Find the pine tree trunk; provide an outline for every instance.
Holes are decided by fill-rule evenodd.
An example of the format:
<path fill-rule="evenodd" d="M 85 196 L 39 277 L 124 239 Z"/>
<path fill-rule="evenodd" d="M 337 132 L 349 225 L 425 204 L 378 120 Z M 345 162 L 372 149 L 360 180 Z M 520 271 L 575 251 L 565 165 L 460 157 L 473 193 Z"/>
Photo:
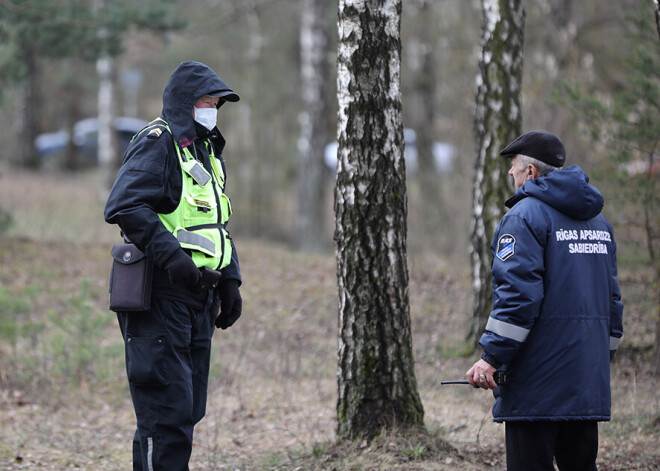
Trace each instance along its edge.
<path fill-rule="evenodd" d="M 339 9 L 338 95 L 339 99 L 338 140 L 338 170 L 335 198 L 336 222 L 335 232 L 339 297 L 338 433 L 341 438 L 354 439 L 358 437 L 373 438 L 384 428 L 423 426 L 423 408 L 418 394 L 414 370 L 409 310 L 406 241 L 406 218 L 407 204 L 400 93 L 400 27 L 401 1 L 371 0 L 340 0 Z"/>
<path fill-rule="evenodd" d="M 39 167 L 40 163 L 34 143 L 35 139 L 39 133 L 39 125 L 37 113 L 40 108 L 40 102 L 39 87 L 41 76 L 36 52 L 29 47 L 24 47 L 22 53 L 27 74 L 24 83 L 17 95 L 15 108 L 14 133 L 16 137 L 14 151 L 10 159 L 12 163 L 26 168 L 35 169 Z"/>
<path fill-rule="evenodd" d="M 475 136 L 477 147 L 473 185 L 473 208 L 471 226 L 471 242 L 472 290 L 473 306 L 468 340 L 476 347 L 492 307 L 491 276 L 491 257 L 490 246 L 496 227 L 505 211 L 504 201 L 514 192 L 508 176 L 510 161 L 499 156 L 499 151 L 520 134 L 522 121 L 521 98 L 525 12 L 521 0 L 482 0 L 483 22 L 481 51 L 477 81 L 475 121 Z"/>
<path fill-rule="evenodd" d="M 437 206 L 439 197 L 438 178 L 436 171 L 433 153 L 433 146 L 434 126 L 436 115 L 435 93 L 438 82 L 437 72 L 438 68 L 434 56 L 434 49 L 432 41 L 437 25 L 434 20 L 433 11 L 433 4 L 429 0 L 419 3 L 419 15 L 426 19 L 421 24 L 418 32 L 420 68 L 415 78 L 415 88 L 419 96 L 419 119 L 415 128 L 421 189 L 424 196 L 425 212 L 426 219 L 432 219 L 433 211 Z"/>
<path fill-rule="evenodd" d="M 69 58 L 64 60 L 66 60 L 68 73 L 67 73 L 64 86 L 65 98 L 65 107 L 63 123 L 69 136 L 74 136 L 75 128 L 75 124 L 82 119 L 82 96 L 80 92 L 81 85 L 78 76 L 75 60 Z M 65 153 L 65 158 L 63 163 L 64 169 L 74 171 L 84 166 L 89 165 L 89 160 L 80 154 L 75 145 L 75 139 L 72 138 L 68 141 Z"/>
<path fill-rule="evenodd" d="M 326 171 L 324 163 L 324 148 L 328 141 L 328 66 L 327 55 L 328 49 L 329 23 L 327 19 L 327 0 L 303 0 L 301 31 L 300 35 L 302 92 L 304 107 L 299 117 L 301 129 L 298 145 L 300 160 L 298 179 L 298 203 L 296 236 L 298 248 L 311 251 L 320 250 L 327 241 L 324 230 L 325 200 L 325 183 Z"/>
<path fill-rule="evenodd" d="M 654 347 L 656 360 L 655 362 L 656 368 L 660 365 L 660 289 L 658 289 L 658 298 L 656 323 L 655 336 L 655 343 Z M 660 39 L 660 0 L 654 0 L 656 28 Z M 660 280 L 660 260 L 655 260 L 656 268 L 656 280 Z M 651 164 L 649 167 L 651 168 Z"/>
<path fill-rule="evenodd" d="M 656 0 L 653 0 L 654 7 L 655 11 L 655 16 L 656 28 L 658 32 L 659 38 L 660 36 L 660 1 Z"/>

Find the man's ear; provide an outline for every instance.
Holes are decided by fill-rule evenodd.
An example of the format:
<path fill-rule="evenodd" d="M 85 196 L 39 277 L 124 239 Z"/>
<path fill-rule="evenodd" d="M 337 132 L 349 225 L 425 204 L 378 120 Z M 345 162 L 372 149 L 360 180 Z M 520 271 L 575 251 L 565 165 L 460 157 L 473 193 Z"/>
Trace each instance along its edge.
<path fill-rule="evenodd" d="M 540 175 L 536 166 L 532 164 L 529 164 L 528 167 L 528 178 L 533 179 L 537 178 Z"/>

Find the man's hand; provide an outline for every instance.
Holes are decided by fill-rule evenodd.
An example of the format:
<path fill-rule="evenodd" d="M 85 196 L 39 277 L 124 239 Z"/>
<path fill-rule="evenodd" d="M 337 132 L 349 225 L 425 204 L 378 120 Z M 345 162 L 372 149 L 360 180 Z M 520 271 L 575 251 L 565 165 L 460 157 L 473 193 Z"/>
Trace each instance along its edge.
<path fill-rule="evenodd" d="M 234 279 L 228 279 L 223 281 L 216 289 L 216 294 L 220 301 L 220 312 L 215 321 L 215 326 L 224 330 L 233 325 L 236 320 L 241 316 L 242 308 L 242 298 L 240 294 L 238 281 Z"/>
<path fill-rule="evenodd" d="M 497 369 L 484 360 L 480 359 L 467 371 L 466 376 L 468 381 L 471 385 L 485 389 L 496 389 L 498 386 L 493 379 L 493 375 L 496 370 Z"/>
<path fill-rule="evenodd" d="M 164 268 L 168 274 L 169 279 L 172 284 L 184 283 L 191 286 L 195 286 L 201 278 L 201 273 L 189 255 L 179 248 L 167 261 Z"/>

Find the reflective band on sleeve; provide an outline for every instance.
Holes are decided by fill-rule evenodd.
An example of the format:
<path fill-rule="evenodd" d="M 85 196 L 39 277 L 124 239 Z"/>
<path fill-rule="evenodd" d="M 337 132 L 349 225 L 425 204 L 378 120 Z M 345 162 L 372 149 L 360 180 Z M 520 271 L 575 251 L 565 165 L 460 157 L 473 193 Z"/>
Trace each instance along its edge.
<path fill-rule="evenodd" d="M 150 471 L 154 471 L 153 464 L 153 438 L 148 436 L 147 441 L 148 447 L 147 454 L 148 470 Z"/>
<path fill-rule="evenodd" d="M 485 329 L 502 336 L 520 342 L 524 342 L 528 335 L 530 330 L 508 323 L 496 319 L 490 316 Z"/>
<path fill-rule="evenodd" d="M 177 234 L 177 239 L 182 243 L 190 244 L 201 248 L 213 254 L 217 253 L 215 243 L 211 240 L 201 235 L 194 233 L 181 230 Z"/>
<path fill-rule="evenodd" d="M 204 186 L 210 181 L 211 177 L 203 168 L 197 161 L 190 170 L 189 173 L 195 180 L 199 185 Z"/>
<path fill-rule="evenodd" d="M 617 350 L 617 349 L 622 338 L 623 337 L 618 337 L 610 336 L 610 345 L 609 349 L 612 350 Z"/>

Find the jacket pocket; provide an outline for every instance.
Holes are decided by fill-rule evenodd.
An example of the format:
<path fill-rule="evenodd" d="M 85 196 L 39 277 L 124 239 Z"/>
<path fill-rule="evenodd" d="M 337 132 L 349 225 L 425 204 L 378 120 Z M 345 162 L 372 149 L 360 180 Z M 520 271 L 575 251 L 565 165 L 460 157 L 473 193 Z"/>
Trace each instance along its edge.
<path fill-rule="evenodd" d="M 169 379 L 165 360 L 166 350 L 166 340 L 163 336 L 153 337 L 135 337 L 128 335 L 126 339 L 126 366 L 129 383 L 136 386 L 151 387 L 164 386 L 169 384 Z"/>

